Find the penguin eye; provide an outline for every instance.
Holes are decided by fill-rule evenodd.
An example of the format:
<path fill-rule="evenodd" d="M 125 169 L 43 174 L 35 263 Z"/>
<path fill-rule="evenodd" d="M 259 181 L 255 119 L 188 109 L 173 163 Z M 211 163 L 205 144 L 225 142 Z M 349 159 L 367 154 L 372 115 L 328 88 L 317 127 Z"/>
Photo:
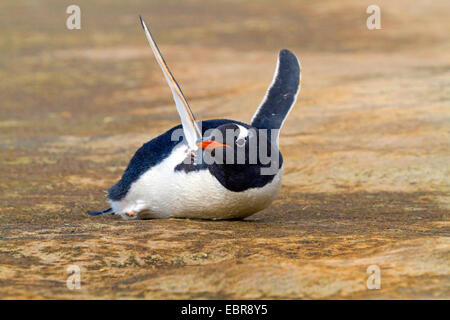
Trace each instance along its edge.
<path fill-rule="evenodd" d="M 242 147 L 245 146 L 245 139 L 243 138 L 238 139 L 236 140 L 236 144 L 238 147 Z"/>

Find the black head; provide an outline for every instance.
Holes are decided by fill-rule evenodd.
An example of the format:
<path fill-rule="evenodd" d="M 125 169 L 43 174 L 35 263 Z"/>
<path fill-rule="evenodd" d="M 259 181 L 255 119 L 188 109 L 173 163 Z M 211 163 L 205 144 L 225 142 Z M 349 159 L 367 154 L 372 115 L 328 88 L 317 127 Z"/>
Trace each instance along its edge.
<path fill-rule="evenodd" d="M 282 164 L 282 157 L 274 141 L 272 141 L 270 133 L 263 129 L 257 129 L 253 127 L 234 123 L 228 123 L 205 132 L 203 141 L 199 145 L 203 150 L 203 161 L 207 164 L 210 171 L 224 186 L 233 191 L 242 191 L 250 188 L 261 187 L 272 181 L 273 177 L 277 174 Z"/>

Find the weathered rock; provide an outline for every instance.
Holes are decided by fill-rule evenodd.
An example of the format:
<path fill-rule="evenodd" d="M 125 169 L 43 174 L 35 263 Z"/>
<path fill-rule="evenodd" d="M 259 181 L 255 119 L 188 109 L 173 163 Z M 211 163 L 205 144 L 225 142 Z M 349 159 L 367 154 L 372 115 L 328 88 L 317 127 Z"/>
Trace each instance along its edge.
<path fill-rule="evenodd" d="M 171 97 L 131 8 L 117 5 L 100 14 L 101 6 L 83 5 L 82 31 L 63 30 L 64 8 L 51 5 L 34 6 L 32 18 L 15 1 L 2 1 L 10 14 L 3 16 L 0 49 L 0 298 L 250 298 L 450 298 L 449 264 L 450 156 L 450 67 L 448 1 L 434 2 L 432 6 L 401 1 L 381 3 L 383 30 L 365 30 L 365 8 L 356 2 L 287 2 L 266 10 L 258 3 L 245 3 L 189 2 L 191 16 L 181 2 L 177 8 L 163 2 L 153 5 L 142 2 L 142 13 L 162 11 L 149 19 L 161 48 L 199 119 L 226 117 L 247 122 L 258 105 L 272 77 L 278 49 L 286 46 L 300 56 L 303 69 L 301 94 L 281 133 L 281 149 L 286 159 L 283 186 L 279 199 L 268 209 L 243 221 L 152 220 L 125 222 L 112 217 L 87 217 L 85 210 L 105 207 L 104 190 L 117 181 L 133 153 L 141 144 L 179 122 Z M 81 290 L 67 290 L 67 266 L 81 267 Z M 367 290 L 368 266 L 380 266 L 381 290 Z M 201 6 L 220 18 L 211 20 L 196 9 Z"/>

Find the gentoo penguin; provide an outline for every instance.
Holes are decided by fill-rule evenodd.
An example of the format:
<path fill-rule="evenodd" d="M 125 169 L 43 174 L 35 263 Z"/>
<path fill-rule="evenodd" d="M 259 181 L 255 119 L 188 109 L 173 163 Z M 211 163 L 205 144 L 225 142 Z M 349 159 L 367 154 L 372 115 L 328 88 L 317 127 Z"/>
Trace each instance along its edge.
<path fill-rule="evenodd" d="M 280 51 L 274 76 L 263 100 L 250 121 L 250 125 L 239 121 L 223 119 L 196 121 L 190 108 L 180 88 L 164 60 L 145 22 L 140 16 L 141 23 L 151 48 L 170 88 L 182 123 L 144 144 L 134 155 L 120 180 L 108 190 L 107 196 L 110 208 L 103 211 L 88 211 L 93 216 L 107 213 L 119 215 L 125 219 L 164 218 L 233 219 L 244 218 L 269 206 L 280 190 L 283 165 L 283 158 L 278 148 L 279 132 L 287 116 L 295 103 L 300 87 L 300 64 L 295 55 L 286 49 Z"/>

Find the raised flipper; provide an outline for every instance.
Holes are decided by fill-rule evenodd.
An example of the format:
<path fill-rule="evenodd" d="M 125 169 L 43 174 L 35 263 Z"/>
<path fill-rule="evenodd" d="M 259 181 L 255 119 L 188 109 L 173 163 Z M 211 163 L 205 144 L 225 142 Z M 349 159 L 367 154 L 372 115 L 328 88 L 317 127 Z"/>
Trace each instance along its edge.
<path fill-rule="evenodd" d="M 161 69 L 170 88 L 180 117 L 185 138 L 190 150 L 196 151 L 198 148 L 197 144 L 202 140 L 201 131 L 196 122 L 188 103 L 175 79 L 161 54 L 159 49 L 142 17 L 140 17 L 141 23 L 148 41 L 156 59 Z"/>
<path fill-rule="evenodd" d="M 269 87 L 263 100 L 251 120 L 251 125 L 259 129 L 281 129 L 286 118 L 295 103 L 300 87 L 300 76 L 301 78 L 300 64 L 296 56 L 288 50 L 285 49 L 280 51 L 278 60 L 272 83 Z M 278 136 L 276 140 L 278 142 Z"/>

